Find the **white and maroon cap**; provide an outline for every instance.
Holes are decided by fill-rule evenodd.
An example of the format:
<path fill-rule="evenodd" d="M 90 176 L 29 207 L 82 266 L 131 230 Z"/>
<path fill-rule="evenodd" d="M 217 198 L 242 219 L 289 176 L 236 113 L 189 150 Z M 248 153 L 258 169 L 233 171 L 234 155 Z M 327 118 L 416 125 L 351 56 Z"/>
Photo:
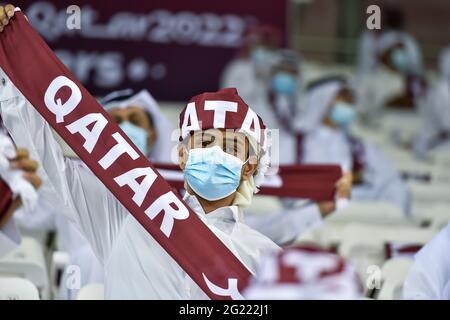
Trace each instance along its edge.
<path fill-rule="evenodd" d="M 212 129 L 232 129 L 244 133 L 255 141 L 261 148 L 264 152 L 266 149 L 266 128 L 262 120 L 243 100 L 238 94 L 236 88 L 228 88 L 213 92 L 206 92 L 193 97 L 182 111 L 180 115 L 180 142 L 189 136 L 191 132 Z"/>

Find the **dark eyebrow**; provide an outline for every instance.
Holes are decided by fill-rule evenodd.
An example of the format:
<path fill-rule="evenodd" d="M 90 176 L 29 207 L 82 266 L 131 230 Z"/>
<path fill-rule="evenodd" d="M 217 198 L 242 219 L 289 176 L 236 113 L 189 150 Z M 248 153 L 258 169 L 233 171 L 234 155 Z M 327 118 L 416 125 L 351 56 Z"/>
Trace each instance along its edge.
<path fill-rule="evenodd" d="M 203 138 L 208 138 L 208 140 L 211 140 L 211 138 L 215 139 L 216 137 L 212 134 L 207 132 L 203 132 L 201 136 L 203 140 Z"/>
<path fill-rule="evenodd" d="M 138 112 L 134 111 L 133 110 L 130 114 L 130 119 L 137 120 L 141 119 L 140 118 Z"/>

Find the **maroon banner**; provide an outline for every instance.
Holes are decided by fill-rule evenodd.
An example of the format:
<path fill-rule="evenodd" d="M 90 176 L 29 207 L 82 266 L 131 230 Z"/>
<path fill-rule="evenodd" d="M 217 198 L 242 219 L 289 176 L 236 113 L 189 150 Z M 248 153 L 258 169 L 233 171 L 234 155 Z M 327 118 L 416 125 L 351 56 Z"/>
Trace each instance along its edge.
<path fill-rule="evenodd" d="M 4 32 L 0 34 L 0 66 L 19 90 L 42 116 L 77 154 L 80 158 L 149 233 L 203 290 L 210 297 L 214 299 L 242 298 L 239 293 L 250 275 L 249 271 L 182 200 L 172 192 L 171 188 L 157 172 L 146 158 L 114 122 L 107 113 L 59 60 L 26 20 L 21 12 L 17 12 Z"/>
<path fill-rule="evenodd" d="M 12 192 L 7 184 L 1 179 L 0 180 L 0 222 L 6 213 L 12 202 L 12 196 L 13 196 Z"/>
<path fill-rule="evenodd" d="M 222 1 L 200 0 L 154 0 L 150 1 L 134 0 L 123 1 L 95 0 L 71 0 L 45 1 L 20 0 L 13 2 L 24 11 L 31 23 L 65 64 L 93 95 L 103 95 L 113 90 L 129 87 L 138 90 L 146 87 L 157 100 L 184 101 L 201 92 L 217 90 L 221 73 L 226 64 L 235 56 L 244 39 L 247 28 L 259 25 L 271 25 L 279 29 L 283 38 L 285 33 L 287 4 L 287 0 L 264 0 L 263 6 L 260 0 L 232 0 Z M 76 5 L 80 8 L 81 20 L 80 29 L 76 28 L 76 9 L 71 5 Z"/>
<path fill-rule="evenodd" d="M 280 166 L 277 174 L 268 176 L 260 188 L 259 195 L 265 195 L 294 198 L 308 199 L 316 201 L 333 201 L 336 189 L 336 184 L 342 175 L 340 166 L 336 165 L 293 165 L 289 166 Z M 184 179 L 183 174 L 178 165 L 155 163 L 154 166 L 172 187 L 179 190 L 184 188 Z"/>

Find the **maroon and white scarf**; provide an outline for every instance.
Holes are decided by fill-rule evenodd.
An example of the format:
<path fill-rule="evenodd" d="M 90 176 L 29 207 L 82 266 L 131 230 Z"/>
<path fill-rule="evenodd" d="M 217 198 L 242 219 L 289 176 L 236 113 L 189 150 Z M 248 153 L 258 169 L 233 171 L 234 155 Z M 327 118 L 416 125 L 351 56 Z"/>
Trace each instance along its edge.
<path fill-rule="evenodd" d="M 336 183 L 342 175 L 340 166 L 334 165 L 309 165 L 296 165 L 280 166 L 278 170 L 277 174 L 267 176 L 259 189 L 258 195 L 264 195 L 293 198 L 306 199 L 317 201 L 333 201 L 336 189 Z M 184 188 L 184 176 L 179 166 L 171 164 L 154 163 L 154 166 L 170 185 L 175 189 L 179 190 Z"/>
<path fill-rule="evenodd" d="M 28 23 L 21 12 L 17 12 L 11 23 L 0 36 L 0 66 L 23 95 L 76 153 L 112 193 L 205 292 L 209 297 L 217 299 L 241 298 L 239 292 L 245 285 L 251 273 L 181 199 L 172 191 L 171 187 L 162 177 L 82 85 L 65 67 Z M 332 166 L 290 166 L 280 168 L 277 178 L 268 181 L 263 188 L 268 194 L 290 197 L 299 197 L 317 200 L 329 200 L 334 197 L 335 183 L 341 175 L 340 168 Z M 173 187 L 180 188 L 180 179 Z M 159 170 L 168 169 L 177 170 L 179 169 L 158 167 Z M 166 177 L 173 185 L 174 179 Z"/>
<path fill-rule="evenodd" d="M 249 271 L 240 261 L 179 197 L 173 193 L 170 187 L 145 157 L 82 85 L 59 60 L 38 34 L 29 24 L 21 12 L 17 12 L 8 26 L 0 35 L 0 66 L 17 88 L 42 116 L 76 153 L 80 158 L 149 233 L 171 256 L 203 290 L 212 299 L 242 298 L 239 293 L 250 275 Z"/>
<path fill-rule="evenodd" d="M 12 202 L 13 195 L 11 190 L 7 184 L 2 180 L 0 178 L 0 222 L 6 213 Z"/>

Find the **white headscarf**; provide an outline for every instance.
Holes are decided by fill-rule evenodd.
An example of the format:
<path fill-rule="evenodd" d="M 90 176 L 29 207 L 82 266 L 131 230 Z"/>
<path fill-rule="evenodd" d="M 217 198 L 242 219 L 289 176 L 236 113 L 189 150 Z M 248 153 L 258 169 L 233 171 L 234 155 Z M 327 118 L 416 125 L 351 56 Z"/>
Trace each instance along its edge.
<path fill-rule="evenodd" d="M 123 100 L 115 100 L 126 94 L 132 92 L 129 88 L 128 90 L 116 91 L 111 93 L 104 97 L 101 102 L 106 110 L 109 111 L 116 108 L 126 108 L 130 106 L 140 107 L 150 115 L 153 121 L 153 125 L 157 133 L 157 139 L 151 151 L 150 160 L 154 162 L 158 162 L 169 163 L 171 159 L 171 152 L 173 147 L 176 146 L 176 142 L 171 140 L 171 136 L 173 132 L 173 127 L 171 123 L 161 111 L 156 101 L 149 92 L 145 89 L 130 97 Z"/>
<path fill-rule="evenodd" d="M 282 49 L 278 50 L 273 60 L 273 65 L 274 67 L 283 65 L 286 66 L 290 66 L 290 67 L 298 72 L 300 71 L 302 64 L 302 59 L 301 57 L 296 51 L 288 49 Z"/>
<path fill-rule="evenodd" d="M 389 32 L 383 33 L 376 45 L 377 55 L 379 56 L 397 44 L 402 43 L 409 59 L 410 64 L 410 72 L 416 75 L 419 75 L 423 73 L 423 67 L 422 56 L 418 45 L 414 39 L 409 35 L 403 32 L 397 31 L 387 31 Z"/>
<path fill-rule="evenodd" d="M 327 113 L 331 103 L 334 99 L 339 91 L 347 85 L 342 80 L 330 79 L 330 80 L 316 85 L 307 91 L 306 105 L 299 118 L 299 129 L 303 132 L 308 132 L 318 127 Z"/>

